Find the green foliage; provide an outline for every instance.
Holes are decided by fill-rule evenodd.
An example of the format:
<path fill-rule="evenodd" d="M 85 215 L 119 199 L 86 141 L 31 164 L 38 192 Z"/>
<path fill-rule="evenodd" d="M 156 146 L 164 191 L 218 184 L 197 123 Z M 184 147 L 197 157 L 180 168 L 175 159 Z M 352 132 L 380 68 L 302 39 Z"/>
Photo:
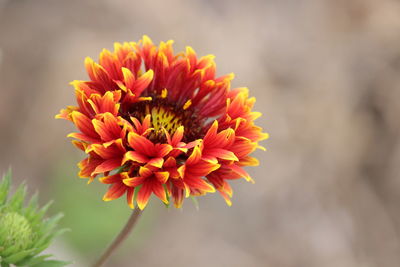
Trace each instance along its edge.
<path fill-rule="evenodd" d="M 53 255 L 38 255 L 49 246 L 54 237 L 63 233 L 65 229 L 55 231 L 57 224 L 62 217 L 62 214 L 58 214 L 52 217 L 46 219 L 45 214 L 51 203 L 47 204 L 43 208 L 39 209 L 37 201 L 37 194 L 32 197 L 25 207 L 24 205 L 26 194 L 26 184 L 21 184 L 13 195 L 9 196 L 11 181 L 11 169 L 4 175 L 0 185 L 0 261 L 1 267 L 6 267 L 12 264 L 18 266 L 45 267 L 56 267 L 68 265 L 69 262 L 58 261 L 47 259 Z"/>

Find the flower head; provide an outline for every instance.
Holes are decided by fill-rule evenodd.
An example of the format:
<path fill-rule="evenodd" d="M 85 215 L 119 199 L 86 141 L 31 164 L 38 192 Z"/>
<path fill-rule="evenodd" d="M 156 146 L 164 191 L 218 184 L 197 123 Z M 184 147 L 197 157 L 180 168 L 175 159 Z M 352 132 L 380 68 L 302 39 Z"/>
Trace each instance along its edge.
<path fill-rule="evenodd" d="M 231 74 L 215 77 L 216 66 L 212 55 L 199 58 L 191 47 L 187 47 L 185 52 L 175 54 L 172 47 L 173 41 L 162 42 L 156 47 L 149 38 L 145 36 L 137 43 L 115 43 L 113 52 L 102 50 L 98 63 L 87 57 L 85 63 L 90 81 L 73 81 L 78 105 L 66 107 L 55 118 L 62 118 L 73 122 L 79 131 L 68 135 L 74 138 L 73 144 L 89 156 L 78 164 L 81 177 L 88 178 L 89 182 L 101 175 L 100 182 L 111 185 L 103 198 L 106 202 L 118 198 L 126 193 L 128 206 L 134 208 L 135 201 L 141 210 L 146 206 L 150 196 L 154 194 L 166 204 L 172 199 L 176 207 L 181 207 L 184 197 L 201 195 L 218 190 L 230 206 L 232 190 L 227 181 L 243 177 L 247 181 L 254 181 L 242 167 L 258 165 L 258 161 L 249 155 L 259 147 L 258 142 L 269 137 L 253 121 L 262 114 L 251 111 L 256 98 L 248 98 L 248 88 L 230 89 L 230 83 L 235 75 Z"/>
<path fill-rule="evenodd" d="M 11 264 L 18 266 L 45 266 L 47 264 L 53 264 L 50 266 L 63 266 L 70 263 L 46 259 L 52 255 L 37 255 L 50 245 L 50 243 L 55 236 L 61 234 L 65 230 L 54 231 L 56 224 L 63 215 L 59 214 L 49 219 L 43 219 L 49 204 L 39 210 L 37 203 L 37 194 L 32 198 L 26 207 L 24 204 L 26 189 L 25 185 L 20 186 L 12 197 L 8 198 L 9 191 L 11 180 L 11 172 L 8 172 L 0 182 L 0 262 L 1 266 L 8 266 Z"/>

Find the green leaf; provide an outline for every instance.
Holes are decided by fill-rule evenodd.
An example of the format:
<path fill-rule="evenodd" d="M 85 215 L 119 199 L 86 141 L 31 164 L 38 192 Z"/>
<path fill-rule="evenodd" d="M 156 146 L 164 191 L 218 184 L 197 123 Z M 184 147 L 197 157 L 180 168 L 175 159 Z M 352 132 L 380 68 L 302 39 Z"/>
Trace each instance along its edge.
<path fill-rule="evenodd" d="M 59 221 L 64 215 L 61 213 L 59 213 L 49 219 L 45 222 L 45 226 L 44 231 L 47 232 L 51 232 L 56 226 Z"/>
<path fill-rule="evenodd" d="M 29 220 L 30 220 L 35 217 L 36 210 L 38 209 L 38 193 L 36 192 L 31 198 L 27 206 L 24 210 L 25 217 Z"/>
<path fill-rule="evenodd" d="M 20 266 L 32 266 L 39 263 L 44 261 L 46 259 L 52 256 L 54 256 L 50 254 L 45 254 L 47 255 L 43 255 L 34 257 L 28 257 L 22 261 L 19 262 L 15 265 Z"/>
<path fill-rule="evenodd" d="M 63 261 L 51 260 L 47 260 L 49 261 L 44 261 L 40 263 L 30 266 L 33 267 L 60 267 L 65 266 L 73 263 L 71 262 Z"/>
<path fill-rule="evenodd" d="M 0 184 L 0 206 L 4 205 L 6 203 L 9 190 L 11 182 L 11 178 L 12 174 L 11 168 L 9 168 L 9 169 L 5 175 L 3 175 L 2 181 Z"/>
<path fill-rule="evenodd" d="M 40 209 L 37 213 L 37 215 L 41 218 L 42 218 L 49 208 L 53 203 L 53 201 L 50 201 Z"/>
<path fill-rule="evenodd" d="M 14 262 L 18 262 L 22 260 L 27 256 L 33 252 L 33 249 L 29 249 L 31 250 L 27 250 L 16 253 L 8 257 L 4 258 L 4 261 L 13 263 Z"/>
<path fill-rule="evenodd" d="M 26 192 L 26 187 L 24 183 L 22 183 L 14 194 L 10 199 L 7 204 L 9 206 L 9 210 L 15 211 L 21 209 L 25 198 Z"/>

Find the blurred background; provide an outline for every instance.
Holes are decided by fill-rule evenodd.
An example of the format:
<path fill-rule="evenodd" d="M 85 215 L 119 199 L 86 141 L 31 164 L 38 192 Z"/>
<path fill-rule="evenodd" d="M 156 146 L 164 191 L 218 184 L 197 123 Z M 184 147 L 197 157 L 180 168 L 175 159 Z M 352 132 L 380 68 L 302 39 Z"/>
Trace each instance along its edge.
<path fill-rule="evenodd" d="M 248 170 L 257 182 L 254 186 L 241 179 L 233 182 L 234 193 L 233 206 L 229 208 L 217 193 L 199 199 L 200 210 L 187 200 L 182 210 L 165 209 L 162 203 L 153 199 L 127 243 L 110 260 L 106 266 L 241 266 L 305 267 L 400 266 L 400 123 L 400 2 L 392 0 L 337 0 L 331 1 L 309 0 L 228 0 L 218 1 L 202 0 L 140 1 L 118 0 L 69 1 L 53 0 L 0 0 L 0 173 L 11 165 L 18 181 L 26 179 L 31 191 L 40 190 L 42 203 L 54 198 L 53 210 L 66 213 L 61 224 L 73 230 L 60 238 L 50 250 L 60 259 L 75 260 L 74 266 L 89 266 L 124 224 L 130 212 L 123 200 L 104 203 L 101 199 L 106 187 L 97 182 L 87 186 L 85 180 L 77 178 L 77 162 L 85 156 L 75 149 L 65 136 L 75 128 L 67 122 L 53 119 L 61 108 L 75 103 L 73 89 L 68 83 L 75 79 L 86 79 L 83 61 L 85 56 L 97 57 L 102 48 L 112 49 L 114 41 L 137 41 L 146 33 L 157 43 L 162 40 L 174 39 L 176 52 L 190 44 L 199 55 L 215 54 L 219 76 L 231 72 L 237 74 L 232 87 L 248 86 L 257 100 L 255 109 L 265 114 L 257 121 L 272 137 L 263 143 L 269 151 L 255 153 L 262 165 Z"/>

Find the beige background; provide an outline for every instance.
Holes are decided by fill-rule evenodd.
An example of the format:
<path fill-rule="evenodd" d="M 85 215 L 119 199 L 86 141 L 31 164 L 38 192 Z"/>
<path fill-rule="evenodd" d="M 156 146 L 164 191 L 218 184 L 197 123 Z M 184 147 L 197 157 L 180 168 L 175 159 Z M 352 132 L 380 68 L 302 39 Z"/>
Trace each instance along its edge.
<path fill-rule="evenodd" d="M 256 110 L 265 114 L 258 121 L 272 136 L 265 144 L 269 152 L 256 152 L 262 166 L 248 170 L 256 181 L 256 186 L 237 180 L 233 185 L 235 191 L 232 208 L 228 208 L 217 194 L 200 200 L 200 211 L 195 211 L 190 202 L 182 211 L 157 209 L 153 228 L 135 249 L 124 249 L 107 266 L 253 266 L 294 267 L 400 266 L 399 230 L 400 208 L 400 136 L 399 118 L 400 110 L 400 2 L 388 0 L 339 0 L 331 1 L 309 0 L 284 0 L 214 1 L 208 0 L 136 1 L 122 0 L 72 1 L 50 0 L 0 0 L 0 167 L 1 173 L 11 164 L 18 179 L 26 178 L 31 189 L 39 189 L 58 201 L 48 184 L 51 166 L 68 157 L 73 163 L 84 157 L 72 148 L 65 136 L 74 128 L 67 123 L 52 119 L 59 109 L 74 102 L 73 90 L 68 81 L 86 78 L 82 59 L 86 56 L 96 57 L 102 48 L 112 48 L 113 41 L 135 41 L 146 33 L 156 42 L 174 38 L 176 51 L 190 44 L 199 55 L 215 54 L 219 75 L 235 71 L 234 87 L 248 86 L 257 99 Z M 61 239 L 53 249 L 56 253 L 77 261 L 76 266 L 83 266 L 85 251 L 76 251 L 73 246 Z M 154 201 L 151 206 L 161 206 Z"/>

